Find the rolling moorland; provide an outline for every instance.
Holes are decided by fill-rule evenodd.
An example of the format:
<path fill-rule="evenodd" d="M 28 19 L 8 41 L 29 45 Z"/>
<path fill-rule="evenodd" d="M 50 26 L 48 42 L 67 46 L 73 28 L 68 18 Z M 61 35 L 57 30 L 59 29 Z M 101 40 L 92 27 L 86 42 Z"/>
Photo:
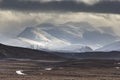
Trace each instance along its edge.
<path fill-rule="evenodd" d="M 109 52 L 96 52 L 78 53 L 64 53 L 52 52 L 42 51 L 24 48 L 8 46 L 1 44 L 0 45 L 0 79 L 3 80 L 120 80 L 120 52 L 115 51 Z M 16 74 L 17 69 L 18 70 L 23 70 L 23 74 L 24 73 L 27 75 L 22 75 Z"/>

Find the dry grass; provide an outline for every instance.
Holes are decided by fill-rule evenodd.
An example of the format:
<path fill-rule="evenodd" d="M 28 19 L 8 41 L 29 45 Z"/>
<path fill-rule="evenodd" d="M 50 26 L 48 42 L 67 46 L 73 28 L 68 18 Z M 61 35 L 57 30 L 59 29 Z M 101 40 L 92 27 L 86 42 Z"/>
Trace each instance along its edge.
<path fill-rule="evenodd" d="M 28 61 L 2 61 L 1 59 L 0 64 L 0 80 L 120 80 L 120 69 L 117 69 L 113 67 L 105 68 L 88 68 L 90 69 L 84 68 L 80 68 L 68 67 L 64 67 L 60 68 L 58 67 L 50 71 L 48 71 L 44 70 L 44 68 L 46 64 L 45 65 L 41 65 L 44 63 L 41 64 L 41 61 L 38 66 L 38 62 L 36 65 L 36 62 Z M 26 75 L 19 75 L 14 72 L 17 70 L 24 70 L 24 73 L 28 74 Z M 79 63 L 78 65 L 80 65 Z"/>

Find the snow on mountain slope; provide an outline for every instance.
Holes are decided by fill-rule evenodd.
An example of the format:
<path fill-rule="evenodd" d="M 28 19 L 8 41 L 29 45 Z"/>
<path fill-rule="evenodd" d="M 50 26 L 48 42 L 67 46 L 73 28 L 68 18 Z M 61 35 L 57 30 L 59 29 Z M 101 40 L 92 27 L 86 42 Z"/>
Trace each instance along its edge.
<path fill-rule="evenodd" d="M 46 32 L 52 36 L 53 36 L 59 39 L 67 41 L 71 43 L 76 43 L 80 42 L 81 38 L 80 35 L 83 35 L 78 31 L 76 31 L 78 29 L 74 28 L 73 28 L 67 25 L 60 25 L 46 24 L 41 24 L 37 26 L 37 27 Z M 80 33 L 78 34 L 77 32 L 78 32 Z M 76 33 L 75 34 L 75 32 L 76 32 Z"/>
<path fill-rule="evenodd" d="M 92 52 L 93 51 L 92 48 L 89 47 L 84 45 L 80 45 L 76 44 L 77 45 L 73 44 L 69 44 L 65 45 L 64 43 L 64 46 L 61 42 L 53 41 L 53 43 L 46 42 L 48 43 L 44 42 L 37 42 L 29 39 L 23 38 L 18 38 L 21 39 L 23 41 L 27 42 L 27 43 L 31 44 L 31 48 L 38 49 L 43 50 L 41 49 L 46 50 L 60 52 Z"/>
<path fill-rule="evenodd" d="M 90 24 L 86 22 L 75 23 L 69 22 L 68 23 L 60 24 L 52 24 L 46 23 L 38 25 L 37 27 L 46 32 L 52 36 L 53 36 L 59 39 L 67 41 L 73 44 L 78 44 L 93 45 L 105 45 L 114 41 L 118 39 L 118 36 L 114 35 L 110 34 L 112 33 L 107 33 L 107 31 L 102 31 L 97 28 L 94 27 Z"/>
<path fill-rule="evenodd" d="M 68 38 L 66 37 L 73 39 L 74 39 L 74 35 L 72 35 L 68 33 L 64 30 L 63 29 L 55 28 L 54 29 L 49 27 L 49 30 L 48 27 L 50 25 L 45 24 L 41 27 L 29 27 L 27 28 L 18 36 L 20 40 L 28 43 L 32 45 L 34 45 L 35 48 L 40 49 L 46 49 L 54 51 L 60 51 L 75 52 L 83 52 L 90 51 L 93 49 L 83 46 L 85 45 L 74 45 L 65 39 L 63 38 Z M 53 27 L 57 27 L 55 26 L 50 26 Z M 45 28 L 46 27 L 48 28 Z"/>
<path fill-rule="evenodd" d="M 66 46 L 56 51 L 59 51 L 62 52 L 60 51 L 65 52 L 92 52 L 93 51 L 92 48 L 89 47 L 84 45 L 76 44 L 71 44 L 73 45 Z"/>
<path fill-rule="evenodd" d="M 27 28 L 18 36 L 19 38 L 20 39 L 25 42 L 30 43 L 28 44 L 39 46 L 38 48 L 42 48 L 52 50 L 59 48 L 60 48 L 66 45 L 70 45 L 70 43 L 66 41 L 59 39 L 53 36 L 52 36 L 46 32 L 37 27 L 36 28 L 30 27 L 28 28 Z"/>
<path fill-rule="evenodd" d="M 67 43 L 57 40 L 59 41 L 56 40 L 54 41 L 55 40 L 48 42 L 42 41 L 40 42 L 32 40 L 25 38 L 21 38 L 23 37 L 19 38 L 21 40 L 27 43 L 31 44 L 30 48 L 37 49 L 42 49 L 56 51 L 54 50 L 59 49 L 64 46 L 69 45 L 71 44 L 67 42 Z"/>
<path fill-rule="evenodd" d="M 111 51 L 120 51 L 120 41 L 116 41 L 116 42 L 109 44 L 98 49 L 95 51 L 106 51 L 104 52 Z"/>
<path fill-rule="evenodd" d="M 41 29 L 37 27 L 33 28 L 35 27 L 29 27 L 25 29 L 18 37 L 26 38 L 32 40 L 39 42 L 51 42 L 52 40 L 56 40 L 63 41 L 64 43 L 64 41 L 57 38 L 49 34 Z"/>
<path fill-rule="evenodd" d="M 53 50 L 61 49 L 67 46 L 70 52 L 69 46 L 71 46 L 75 47 L 72 45 L 77 44 L 81 44 L 82 46 L 83 48 L 83 46 L 88 45 L 93 48 L 95 49 L 102 45 L 103 44 L 107 44 L 106 41 L 106 39 L 108 43 L 117 39 L 117 37 L 107 33 L 101 32 L 100 31 L 96 29 L 88 23 L 83 22 L 79 23 L 74 23 L 68 22 L 70 23 L 60 24 L 55 24 L 45 23 L 32 27 L 27 27 L 22 33 L 18 35 L 19 39 L 32 45 L 37 45 L 41 48 Z M 79 49 L 81 48 L 81 46 L 79 47 L 76 48 Z M 71 48 L 72 52 L 73 51 L 75 50 Z"/>
<path fill-rule="evenodd" d="M 70 22 L 62 24 L 58 24 L 44 23 L 36 26 L 30 27 L 28 27 L 17 36 L 17 38 L 13 39 L 4 38 L 4 35 L 3 38 L 0 34 L 0 42 L 2 42 L 9 45 L 22 47 L 33 48 L 33 45 L 35 49 L 41 49 L 56 50 L 61 51 L 59 50 L 69 51 L 73 52 L 71 51 L 83 52 L 91 50 L 89 47 L 90 47 L 95 50 L 97 48 L 103 45 L 105 45 L 112 42 L 117 40 L 118 38 L 119 37 L 108 33 L 107 32 L 98 30 L 98 27 L 97 29 L 90 24 L 86 22 L 75 23 L 73 22 Z M 82 45 L 77 45 L 75 44 L 80 44 Z"/>

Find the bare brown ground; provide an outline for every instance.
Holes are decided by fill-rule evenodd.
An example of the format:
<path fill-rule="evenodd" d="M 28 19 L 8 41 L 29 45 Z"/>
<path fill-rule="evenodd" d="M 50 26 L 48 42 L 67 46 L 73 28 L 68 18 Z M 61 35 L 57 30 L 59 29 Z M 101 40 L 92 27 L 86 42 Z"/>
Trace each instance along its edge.
<path fill-rule="evenodd" d="M 60 67 L 60 66 L 55 68 L 53 67 L 54 65 L 53 63 L 53 66 L 51 66 L 53 69 L 54 70 L 47 71 L 43 68 L 47 67 L 51 67 L 50 66 L 43 63 L 39 62 L 40 63 L 36 62 L 38 63 L 31 61 L 11 61 L 5 60 L 7 61 L 1 60 L 0 63 L 0 80 L 120 80 L 120 69 L 116 69 L 115 66 L 107 68 L 108 67 L 103 68 L 105 67 L 94 67 L 90 68 L 72 67 Z M 16 70 L 24 70 L 24 74 L 25 73 L 28 75 L 20 75 L 16 74 Z M 81 65 L 80 63 L 77 65 Z M 88 65 L 86 66 L 91 66 L 89 65 Z M 49 64 L 48 62 L 47 64 Z M 118 64 L 117 66 L 119 66 Z"/>

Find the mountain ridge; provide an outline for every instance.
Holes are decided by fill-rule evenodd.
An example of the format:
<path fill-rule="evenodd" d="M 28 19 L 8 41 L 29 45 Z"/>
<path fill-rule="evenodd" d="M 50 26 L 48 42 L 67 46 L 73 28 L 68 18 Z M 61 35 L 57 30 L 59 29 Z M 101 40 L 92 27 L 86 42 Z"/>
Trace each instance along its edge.
<path fill-rule="evenodd" d="M 18 47 L 8 46 L 1 44 L 0 45 L 0 59 L 12 58 L 15 59 L 31 59 L 35 60 L 33 59 L 42 60 L 69 60 L 73 59 L 77 60 L 84 59 L 110 59 L 115 60 L 113 59 L 118 60 L 120 60 L 120 51 L 104 52 L 90 52 L 76 53 L 72 52 L 74 53 L 59 52 L 47 51 L 49 52 L 45 51 L 35 50 L 31 49 Z"/>

